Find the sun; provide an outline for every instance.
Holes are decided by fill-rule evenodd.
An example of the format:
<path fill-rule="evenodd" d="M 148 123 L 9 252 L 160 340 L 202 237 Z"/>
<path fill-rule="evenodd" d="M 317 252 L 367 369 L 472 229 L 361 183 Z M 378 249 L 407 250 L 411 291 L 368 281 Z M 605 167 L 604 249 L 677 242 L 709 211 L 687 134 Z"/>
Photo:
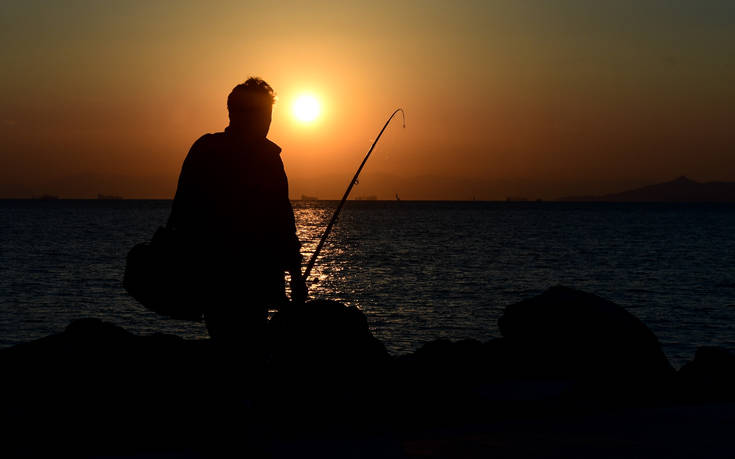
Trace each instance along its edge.
<path fill-rule="evenodd" d="M 300 95 L 295 101 L 292 108 L 294 116 L 301 122 L 312 122 L 320 115 L 320 105 L 317 99 L 311 95 Z"/>

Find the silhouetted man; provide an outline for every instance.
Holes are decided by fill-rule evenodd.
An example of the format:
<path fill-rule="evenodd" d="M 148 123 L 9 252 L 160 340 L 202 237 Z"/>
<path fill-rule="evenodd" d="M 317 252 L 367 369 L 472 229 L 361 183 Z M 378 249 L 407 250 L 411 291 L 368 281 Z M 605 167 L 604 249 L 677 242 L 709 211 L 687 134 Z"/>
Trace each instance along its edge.
<path fill-rule="evenodd" d="M 260 340 L 266 323 L 268 306 L 286 303 L 284 279 L 285 270 L 291 274 L 292 301 L 304 302 L 306 289 L 301 273 L 300 243 L 297 237 L 293 212 L 288 196 L 288 183 L 280 156 L 281 148 L 266 138 L 270 125 L 275 96 L 271 87 L 260 78 L 251 78 L 233 89 L 227 100 L 230 124 L 223 132 L 204 135 L 193 144 L 183 164 L 172 208 L 169 225 L 183 240 L 198 285 L 188 287 L 197 292 L 191 300 L 203 302 L 206 325 L 211 337 L 219 341 L 249 343 Z"/>

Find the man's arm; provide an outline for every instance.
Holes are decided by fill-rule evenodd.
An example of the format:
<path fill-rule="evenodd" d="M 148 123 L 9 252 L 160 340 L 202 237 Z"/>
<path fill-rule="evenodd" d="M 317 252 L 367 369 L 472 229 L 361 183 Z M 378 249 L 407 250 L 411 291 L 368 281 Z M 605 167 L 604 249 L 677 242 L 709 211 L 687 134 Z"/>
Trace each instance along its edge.
<path fill-rule="evenodd" d="M 291 287 L 291 301 L 298 304 L 303 304 L 306 300 L 308 295 L 308 291 L 304 277 L 303 278 L 301 267 L 303 257 L 300 252 L 301 245 L 296 230 L 295 219 L 292 206 L 288 196 L 288 186 L 286 181 L 286 201 L 288 217 L 288 240 L 287 255 L 289 259 L 287 270 L 291 277 L 290 287 Z"/>
<path fill-rule="evenodd" d="M 301 265 L 303 257 L 300 252 L 301 244 L 298 238 L 293 209 L 288 194 L 288 182 L 282 162 L 279 155 L 278 163 L 281 180 L 278 192 L 278 206 L 281 210 L 281 216 L 282 220 L 279 226 L 283 230 L 281 241 L 282 245 L 282 255 L 284 259 L 286 271 L 290 273 L 291 300 L 295 303 L 304 303 L 308 293 L 305 281 L 302 274 Z"/>
<path fill-rule="evenodd" d="M 189 226 L 186 220 L 191 219 L 200 191 L 198 181 L 198 159 L 201 153 L 207 135 L 199 138 L 191 147 L 183 163 L 179 177 L 176 191 L 167 225 L 168 228 L 173 229 L 184 226 Z"/>

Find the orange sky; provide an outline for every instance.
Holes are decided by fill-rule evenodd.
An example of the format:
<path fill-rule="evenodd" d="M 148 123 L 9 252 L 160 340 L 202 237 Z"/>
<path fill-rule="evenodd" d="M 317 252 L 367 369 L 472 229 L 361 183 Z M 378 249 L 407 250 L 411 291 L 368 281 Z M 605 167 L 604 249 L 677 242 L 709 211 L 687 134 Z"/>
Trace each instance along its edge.
<path fill-rule="evenodd" d="M 728 1 L 692 2 L 681 0 L 594 2 L 582 1 L 508 1 L 448 2 L 443 1 L 279 2 L 277 6 L 239 1 L 209 6 L 202 2 L 4 2 L 0 8 L 0 197 L 28 197 L 49 192 L 66 197 L 94 197 L 98 193 L 123 195 L 130 198 L 172 197 L 179 168 L 190 145 L 203 133 L 220 131 L 228 124 L 225 103 L 229 89 L 252 74 L 266 79 L 279 93 L 270 138 L 281 146 L 294 197 L 305 194 L 338 199 L 381 125 L 397 106 L 407 110 L 407 130 L 396 123 L 387 131 L 352 194 L 390 199 L 397 192 L 405 199 L 503 199 L 507 196 L 543 197 L 608 192 L 685 175 L 698 180 L 735 180 L 735 27 L 735 3 Z M 304 91 L 317 95 L 322 103 L 322 117 L 308 125 L 295 121 L 289 106 Z"/>

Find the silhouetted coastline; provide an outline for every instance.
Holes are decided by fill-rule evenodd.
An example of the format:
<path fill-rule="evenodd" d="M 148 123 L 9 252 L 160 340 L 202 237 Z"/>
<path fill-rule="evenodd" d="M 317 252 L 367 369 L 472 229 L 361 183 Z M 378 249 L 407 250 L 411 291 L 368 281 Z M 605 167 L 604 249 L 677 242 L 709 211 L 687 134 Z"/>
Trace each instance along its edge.
<path fill-rule="evenodd" d="M 599 196 L 571 196 L 559 198 L 558 201 L 586 202 L 717 202 L 735 202 L 735 182 L 712 182 L 702 183 L 694 181 L 684 176 L 668 182 L 646 186 L 631 190 Z"/>
<path fill-rule="evenodd" d="M 0 351 L 3 379 L 5 450 L 13 454 L 135 455 L 145 452 L 182 454 L 186 457 L 207 457 L 232 454 L 278 457 L 616 457 L 730 457 L 734 450 L 726 426 L 735 419 L 735 355 L 722 348 L 700 348 L 694 360 L 676 372 L 667 361 L 654 334 L 628 311 L 598 296 L 563 287 L 553 287 L 540 295 L 507 307 L 499 323 L 503 337 L 484 341 L 432 341 L 411 354 L 391 356 L 372 334 L 361 311 L 332 301 L 315 301 L 277 313 L 269 324 L 269 352 L 261 358 L 245 361 L 223 350 L 210 340 L 188 340 L 161 334 L 139 336 L 97 319 L 76 320 L 62 333 Z"/>

